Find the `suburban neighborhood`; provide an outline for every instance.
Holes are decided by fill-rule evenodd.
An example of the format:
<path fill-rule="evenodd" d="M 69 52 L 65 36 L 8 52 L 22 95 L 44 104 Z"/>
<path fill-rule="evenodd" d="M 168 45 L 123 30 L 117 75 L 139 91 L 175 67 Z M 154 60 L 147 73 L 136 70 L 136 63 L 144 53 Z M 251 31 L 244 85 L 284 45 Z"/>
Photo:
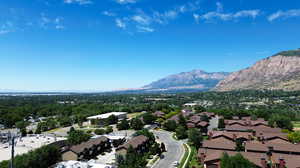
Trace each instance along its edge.
<path fill-rule="evenodd" d="M 0 162 L 11 159 L 11 151 L 14 150 L 14 155 L 17 156 L 49 146 L 58 149 L 58 159 L 53 162 L 50 166 L 54 168 L 73 168 L 74 166 L 96 168 L 108 168 L 127 167 L 131 164 L 139 164 L 149 168 L 170 167 L 188 167 L 192 162 L 195 157 L 194 168 L 221 168 L 222 161 L 226 156 L 227 158 L 239 156 L 247 160 L 257 168 L 300 168 L 300 146 L 292 142 L 287 133 L 282 128 L 270 126 L 264 118 L 260 118 L 253 116 L 226 116 L 226 120 L 222 115 L 211 112 L 206 112 L 203 108 L 196 104 L 191 103 L 187 105 L 185 104 L 179 112 L 169 114 L 162 111 L 155 111 L 151 113 L 144 111 L 138 113 L 116 112 L 112 112 L 86 117 L 80 125 L 75 123 L 73 125 L 63 128 L 57 128 L 37 134 L 39 132 L 38 127 L 46 120 L 52 120 L 53 118 L 42 118 L 38 120 L 30 120 L 35 127 L 27 126 L 25 136 L 20 129 L 6 129 L 2 128 L 0 136 L 1 143 Z M 12 149 L 11 138 L 15 136 L 14 145 L 14 149 Z"/>

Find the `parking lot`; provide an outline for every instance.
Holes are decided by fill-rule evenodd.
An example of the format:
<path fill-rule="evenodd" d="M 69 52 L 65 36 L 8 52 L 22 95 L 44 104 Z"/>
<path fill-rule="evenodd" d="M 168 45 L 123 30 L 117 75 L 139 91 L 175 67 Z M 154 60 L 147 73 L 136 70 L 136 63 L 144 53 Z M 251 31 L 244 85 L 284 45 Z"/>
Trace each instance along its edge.
<path fill-rule="evenodd" d="M 15 156 L 18 155 L 23 154 L 40 147 L 54 142 L 56 141 L 65 140 L 65 138 L 57 137 L 55 139 L 55 137 L 40 135 L 36 135 L 32 136 L 24 137 L 22 139 L 18 138 L 16 140 L 15 152 Z M 7 160 L 9 160 L 11 156 L 11 145 L 10 147 L 8 143 L 0 143 L 0 161 Z"/>

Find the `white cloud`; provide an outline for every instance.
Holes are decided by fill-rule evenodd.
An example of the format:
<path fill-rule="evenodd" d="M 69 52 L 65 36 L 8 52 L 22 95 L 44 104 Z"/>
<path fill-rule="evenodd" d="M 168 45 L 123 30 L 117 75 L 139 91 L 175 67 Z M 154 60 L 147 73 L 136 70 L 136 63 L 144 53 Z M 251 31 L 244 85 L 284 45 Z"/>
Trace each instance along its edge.
<path fill-rule="evenodd" d="M 58 29 L 64 29 L 65 27 L 61 25 L 56 25 L 55 28 Z"/>
<path fill-rule="evenodd" d="M 125 15 L 122 20 L 119 18 L 117 14 L 112 14 L 109 12 L 105 11 L 101 14 L 114 17 L 115 19 L 116 26 L 117 26 L 128 31 L 131 28 L 135 28 L 137 32 L 152 32 L 156 30 L 153 27 L 157 25 L 157 24 L 161 25 L 165 25 L 169 23 L 169 21 L 173 20 L 186 13 L 195 11 L 199 9 L 200 0 L 196 0 L 192 3 L 190 2 L 183 4 L 184 5 L 174 7 L 167 10 L 161 11 L 155 11 L 155 10 L 149 13 L 137 8 L 130 8 L 126 7 L 127 10 L 131 10 L 129 12 L 134 14 Z M 139 1 L 137 0 L 114 0 L 117 2 L 121 4 L 130 3 L 135 3 Z"/>
<path fill-rule="evenodd" d="M 120 19 L 118 18 L 116 19 L 115 20 L 117 27 L 124 29 L 126 28 L 126 23 Z"/>
<path fill-rule="evenodd" d="M 64 18 L 63 17 L 59 17 L 51 18 L 47 16 L 43 13 L 41 13 L 41 17 L 39 22 L 40 26 L 41 27 L 45 29 L 50 28 L 60 29 L 64 29 L 65 28 L 62 22 Z"/>
<path fill-rule="evenodd" d="M 195 14 L 194 12 L 193 16 L 197 24 L 198 22 L 199 24 L 200 16 L 199 14 Z"/>
<path fill-rule="evenodd" d="M 280 18 L 285 18 L 296 17 L 300 17 L 300 9 L 291 9 L 293 10 L 283 11 L 278 11 L 275 13 L 271 14 L 268 18 L 269 21 L 273 21 Z"/>
<path fill-rule="evenodd" d="M 227 21 L 236 19 L 249 17 L 254 19 L 260 14 L 260 10 L 243 10 L 235 13 L 225 13 L 213 12 L 209 12 L 201 16 L 200 18 L 198 16 L 198 21 L 201 19 L 209 21 L 216 19 L 221 19 L 219 20 Z M 196 19 L 195 16 L 194 18 Z"/>
<path fill-rule="evenodd" d="M 0 35 L 6 34 L 11 32 L 12 31 L 6 30 L 0 30 Z"/>
<path fill-rule="evenodd" d="M 0 35 L 7 34 L 12 32 L 15 31 L 15 27 L 13 23 L 9 21 L 7 21 L 1 25 L 0 28 Z"/>
<path fill-rule="evenodd" d="M 102 14 L 108 16 L 116 16 L 116 14 L 112 12 L 108 11 L 103 11 Z"/>
<path fill-rule="evenodd" d="M 64 3 L 69 4 L 75 4 L 84 5 L 90 4 L 94 3 L 90 0 L 64 0 Z"/>
<path fill-rule="evenodd" d="M 199 14 L 194 14 L 193 16 L 197 24 L 198 22 L 199 24 L 199 20 L 204 19 L 202 20 L 210 21 L 218 19 L 225 21 L 234 20 L 241 18 L 245 18 L 248 17 L 255 19 L 260 14 L 260 10 L 254 9 L 256 10 L 244 10 L 238 11 L 234 13 L 227 13 L 223 12 L 224 10 L 223 4 L 219 2 L 217 2 L 216 5 L 216 11 L 209 12 L 204 14 L 200 16 Z"/>
<path fill-rule="evenodd" d="M 122 4 L 136 3 L 138 1 L 136 0 L 116 0 L 117 3 Z"/>
<path fill-rule="evenodd" d="M 260 10 L 243 10 L 241 11 L 240 11 L 236 13 L 235 13 L 233 17 L 235 18 L 244 17 L 250 17 L 255 18 L 260 14 Z"/>
<path fill-rule="evenodd" d="M 141 26 L 137 26 L 138 33 L 139 32 L 154 32 L 154 29 L 153 28 Z"/>
<path fill-rule="evenodd" d="M 145 15 L 134 15 L 132 18 L 132 20 L 142 25 L 149 25 L 151 21 L 151 18 L 149 16 Z"/>

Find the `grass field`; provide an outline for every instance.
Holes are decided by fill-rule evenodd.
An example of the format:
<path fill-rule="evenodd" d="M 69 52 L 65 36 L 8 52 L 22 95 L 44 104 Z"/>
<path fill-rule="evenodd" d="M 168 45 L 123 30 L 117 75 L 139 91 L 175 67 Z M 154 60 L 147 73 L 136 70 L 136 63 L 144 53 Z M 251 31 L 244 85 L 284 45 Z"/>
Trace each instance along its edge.
<path fill-rule="evenodd" d="M 126 116 L 130 119 L 133 118 L 134 118 L 145 113 L 146 112 L 139 112 L 135 113 L 131 113 Z"/>
<path fill-rule="evenodd" d="M 292 122 L 294 129 L 295 130 L 300 130 L 300 121 L 294 121 Z"/>

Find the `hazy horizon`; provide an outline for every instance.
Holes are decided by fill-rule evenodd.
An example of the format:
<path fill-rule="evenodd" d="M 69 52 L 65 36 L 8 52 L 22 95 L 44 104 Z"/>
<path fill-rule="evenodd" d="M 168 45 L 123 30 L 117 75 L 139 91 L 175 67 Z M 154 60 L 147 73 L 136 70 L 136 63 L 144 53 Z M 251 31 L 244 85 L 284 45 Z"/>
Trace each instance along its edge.
<path fill-rule="evenodd" d="M 217 1 L 201 0 L 189 0 L 185 1 L 175 0 L 71 0 L 33 0 L 27 1 L 11 0 L 0 3 L 0 46 L 1 54 L 0 71 L 1 79 L 0 90 L 37 91 L 84 91 L 88 90 L 99 91 L 107 91 L 125 88 L 138 88 L 169 75 L 199 69 L 209 72 L 233 72 L 250 66 L 260 59 L 265 58 L 283 50 L 299 48 L 300 30 L 300 2 L 296 0 L 278 1 L 266 1 L 221 0 Z"/>

